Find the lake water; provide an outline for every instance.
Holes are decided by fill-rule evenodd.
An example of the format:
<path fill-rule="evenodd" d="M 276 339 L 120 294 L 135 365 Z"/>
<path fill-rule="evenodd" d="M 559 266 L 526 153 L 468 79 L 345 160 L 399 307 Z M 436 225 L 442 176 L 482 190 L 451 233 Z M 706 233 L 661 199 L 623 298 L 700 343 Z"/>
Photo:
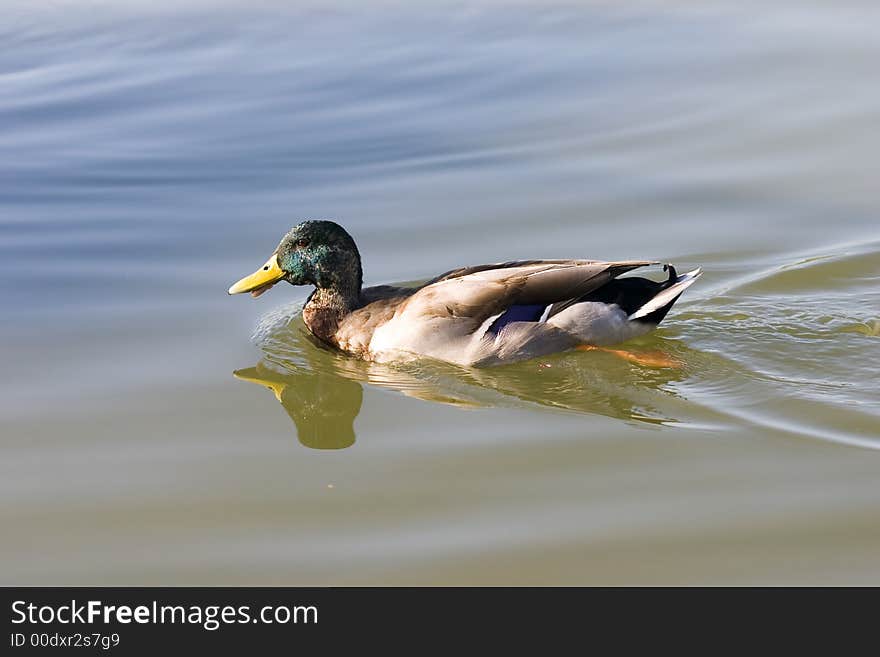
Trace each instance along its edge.
<path fill-rule="evenodd" d="M 880 10 L 875 3 L 648 3 L 425 5 L 190 2 L 159 10 L 146 3 L 9 1 L 0 30 L 0 238 L 2 374 L 0 381 L 0 578 L 3 584 L 880 584 L 880 84 Z M 641 364 L 607 352 L 576 352 L 492 370 L 470 371 L 442 365 L 369 366 L 315 347 L 296 317 L 308 290 L 282 285 L 256 300 L 226 295 L 227 286 L 262 263 L 288 228 L 305 218 L 333 218 L 346 226 L 360 244 L 368 284 L 423 279 L 456 266 L 522 258 L 658 259 L 705 270 L 656 333 L 625 348 L 660 359 Z"/>

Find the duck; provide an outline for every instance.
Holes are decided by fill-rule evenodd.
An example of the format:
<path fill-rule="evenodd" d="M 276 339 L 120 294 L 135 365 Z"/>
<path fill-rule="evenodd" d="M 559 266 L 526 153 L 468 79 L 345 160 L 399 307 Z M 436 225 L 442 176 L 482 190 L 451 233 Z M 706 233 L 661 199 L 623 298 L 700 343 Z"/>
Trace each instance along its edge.
<path fill-rule="evenodd" d="M 452 269 L 414 287 L 391 285 L 363 286 L 362 260 L 354 239 L 339 223 L 327 220 L 309 220 L 292 227 L 262 267 L 228 287 L 228 295 L 249 293 L 256 299 L 282 280 L 292 285 L 314 287 L 302 309 L 302 321 L 317 341 L 358 359 L 386 363 L 428 358 L 467 367 L 484 367 L 527 360 L 577 348 L 593 349 L 619 344 L 654 331 L 680 296 L 702 273 L 700 267 L 680 276 L 672 264 L 645 260 L 609 261 L 568 259 L 511 261 Z M 662 282 L 639 276 L 622 276 L 634 270 L 662 264 L 668 275 Z"/>

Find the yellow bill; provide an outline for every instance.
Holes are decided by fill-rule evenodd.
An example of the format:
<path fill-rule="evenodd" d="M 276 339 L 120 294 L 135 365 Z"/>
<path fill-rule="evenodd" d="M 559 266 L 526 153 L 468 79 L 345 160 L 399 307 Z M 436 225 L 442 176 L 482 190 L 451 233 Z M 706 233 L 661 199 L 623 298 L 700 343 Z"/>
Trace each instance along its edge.
<path fill-rule="evenodd" d="M 262 267 L 252 274 L 243 278 L 237 282 L 228 289 L 228 294 L 232 295 L 249 292 L 256 298 L 266 291 L 283 278 L 284 274 L 278 263 L 277 254 L 273 254 Z"/>
<path fill-rule="evenodd" d="M 282 398 L 282 394 L 288 383 L 284 381 L 273 380 L 263 377 L 257 367 L 252 367 L 233 371 L 233 375 L 238 379 L 264 386 L 271 390 L 274 394 L 278 401 L 283 403 Z"/>

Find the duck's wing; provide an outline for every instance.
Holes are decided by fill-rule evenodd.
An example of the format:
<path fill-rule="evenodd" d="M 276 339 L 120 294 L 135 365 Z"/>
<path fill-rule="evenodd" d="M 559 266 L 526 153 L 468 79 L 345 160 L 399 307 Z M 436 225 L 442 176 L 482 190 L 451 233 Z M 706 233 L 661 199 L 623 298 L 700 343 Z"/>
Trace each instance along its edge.
<path fill-rule="evenodd" d="M 567 349 L 583 340 L 581 336 L 557 324 L 572 314 L 566 310 L 624 273 L 643 266 L 658 264 L 651 261 L 535 260 L 476 266 L 450 271 L 429 282 L 399 303 L 391 316 L 375 328 L 368 347 L 369 355 L 376 360 L 393 360 L 403 353 L 418 354 L 462 364 L 479 364 L 516 359 Z"/>
<path fill-rule="evenodd" d="M 455 278 L 460 278 L 468 275 L 491 270 L 497 270 L 514 269 L 546 265 L 563 265 L 574 262 L 591 263 L 595 261 L 551 260 L 522 260 L 518 261 L 512 261 L 459 268 L 447 271 L 428 281 L 424 286 L 431 285 L 438 282 Z"/>
<path fill-rule="evenodd" d="M 621 274 L 639 267 L 658 263 L 650 261 L 628 261 L 608 262 L 588 260 L 532 260 L 483 265 L 453 270 L 433 279 L 402 303 L 397 312 L 401 318 L 445 317 L 461 320 L 472 333 L 489 319 L 515 307 L 527 307 L 539 316 L 555 304 L 569 303 L 599 288 Z M 554 310 L 558 311 L 564 305 L 559 305 Z"/>

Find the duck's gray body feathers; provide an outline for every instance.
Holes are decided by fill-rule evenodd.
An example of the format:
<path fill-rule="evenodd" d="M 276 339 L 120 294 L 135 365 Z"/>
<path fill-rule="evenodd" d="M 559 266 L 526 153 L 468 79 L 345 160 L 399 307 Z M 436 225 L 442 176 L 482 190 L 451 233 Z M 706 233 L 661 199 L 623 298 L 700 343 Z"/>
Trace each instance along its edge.
<path fill-rule="evenodd" d="M 647 261 L 606 262 L 582 260 L 532 260 L 471 267 L 450 271 L 416 288 L 380 286 L 362 290 L 359 307 L 339 319 L 337 330 L 328 340 L 345 351 L 369 360 L 388 361 L 424 356 L 464 365 L 482 366 L 525 359 L 560 351 L 582 344 L 613 344 L 641 335 L 653 329 L 678 296 L 699 276 L 699 270 L 678 277 L 672 268 L 668 280 L 660 283 L 640 278 L 616 279 L 626 271 L 658 263 Z M 309 304 L 303 313 L 309 325 Z"/>

